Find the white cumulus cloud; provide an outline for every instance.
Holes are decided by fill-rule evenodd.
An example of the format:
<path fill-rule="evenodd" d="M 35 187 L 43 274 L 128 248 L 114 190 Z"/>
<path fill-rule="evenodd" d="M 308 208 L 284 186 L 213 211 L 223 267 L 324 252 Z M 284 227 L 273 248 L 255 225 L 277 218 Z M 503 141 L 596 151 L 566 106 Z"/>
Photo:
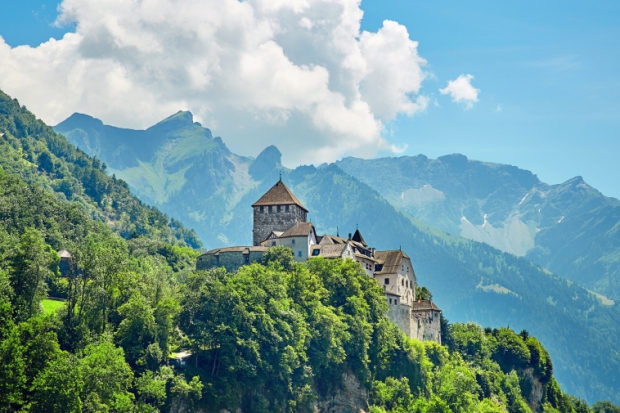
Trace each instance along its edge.
<path fill-rule="evenodd" d="M 471 109 L 474 103 L 479 101 L 478 96 L 480 90 L 475 88 L 471 85 L 471 81 L 474 79 L 474 75 L 468 74 L 466 75 L 460 75 L 457 79 L 449 81 L 446 87 L 438 90 L 440 93 L 446 95 L 450 95 L 453 101 L 457 103 L 463 103 L 466 109 Z"/>
<path fill-rule="evenodd" d="M 411 115 L 426 108 L 428 99 L 419 93 L 423 81 L 425 60 L 418 55 L 417 42 L 411 40 L 405 26 L 387 20 L 377 32 L 360 31 L 360 23 L 363 16 L 359 0 L 171 0 L 65 0 L 61 3 L 59 23 L 75 24 L 76 30 L 59 40 L 51 40 L 37 47 L 23 46 L 12 48 L 0 37 L 0 88 L 19 100 L 47 123 L 56 124 L 75 112 L 87 113 L 115 126 L 138 128 L 147 127 L 179 110 L 191 110 L 197 119 L 223 138 L 230 148 L 237 153 L 253 155 L 269 144 L 277 144 L 288 165 L 332 161 L 346 154 L 370 157 L 379 150 L 399 150 L 381 135 L 385 124 L 399 114 Z"/>

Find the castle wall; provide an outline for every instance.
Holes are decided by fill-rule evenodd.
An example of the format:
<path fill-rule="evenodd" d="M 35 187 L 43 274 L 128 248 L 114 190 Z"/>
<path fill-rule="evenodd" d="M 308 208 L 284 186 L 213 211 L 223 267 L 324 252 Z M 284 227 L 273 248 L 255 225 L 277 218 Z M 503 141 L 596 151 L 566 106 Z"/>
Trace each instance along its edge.
<path fill-rule="evenodd" d="M 269 241 L 268 246 L 282 246 L 287 247 L 292 249 L 296 262 L 304 262 L 308 260 L 311 246 L 316 244 L 316 240 L 313 233 L 312 233 L 307 236 L 299 237 L 292 237 L 280 238 L 274 239 Z"/>
<path fill-rule="evenodd" d="M 398 326 L 408 337 L 412 338 L 416 337 L 416 331 L 414 323 L 413 323 L 411 307 L 402 303 L 398 297 L 388 294 L 386 297 L 388 304 L 389 311 L 388 314 L 388 318 Z"/>
<path fill-rule="evenodd" d="M 289 205 L 289 212 L 286 212 L 286 205 L 280 205 L 280 212 L 277 212 L 278 205 L 273 206 L 253 207 L 253 245 L 258 246 L 273 231 L 280 231 L 284 232 L 298 222 L 306 222 L 307 214 L 304 210 L 296 205 Z M 271 207 L 271 214 L 269 211 Z"/>
<path fill-rule="evenodd" d="M 199 257 L 196 267 L 197 270 L 208 270 L 223 267 L 229 272 L 236 272 L 241 266 L 250 264 L 256 262 L 262 262 L 262 258 L 264 253 L 263 251 L 252 251 L 248 254 L 244 254 L 240 251 L 233 251 L 229 252 L 220 252 L 219 255 L 211 254 L 205 254 Z"/>
<path fill-rule="evenodd" d="M 422 341 L 434 341 L 441 345 L 441 331 L 440 312 L 435 310 L 416 310 L 412 312 L 412 318 L 413 330 L 415 334 L 414 337 Z"/>

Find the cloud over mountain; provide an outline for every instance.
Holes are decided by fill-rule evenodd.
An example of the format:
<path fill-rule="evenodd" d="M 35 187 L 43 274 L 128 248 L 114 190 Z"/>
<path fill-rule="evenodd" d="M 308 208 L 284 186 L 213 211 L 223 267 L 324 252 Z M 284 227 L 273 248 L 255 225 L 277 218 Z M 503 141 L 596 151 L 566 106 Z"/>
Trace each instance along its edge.
<path fill-rule="evenodd" d="M 0 39 L 0 88 L 15 96 L 48 123 L 57 123 L 76 111 L 93 115 L 110 124 L 127 127 L 144 127 L 180 109 L 190 109 L 198 119 L 226 138 L 232 150 L 252 155 L 273 142 L 281 148 L 286 164 L 332 161 L 345 154 L 368 156 L 379 150 L 399 150 L 381 136 L 383 124 L 399 114 L 411 115 L 425 108 L 427 99 L 419 93 L 424 77 L 425 60 L 418 55 L 416 42 L 411 40 L 405 26 L 387 20 L 377 32 L 360 31 L 363 13 L 357 0 L 238 1 L 230 0 L 64 0 L 60 6 L 59 22 L 75 24 L 76 30 L 59 40 L 51 40 L 35 48 L 24 46 L 12 48 Z"/>

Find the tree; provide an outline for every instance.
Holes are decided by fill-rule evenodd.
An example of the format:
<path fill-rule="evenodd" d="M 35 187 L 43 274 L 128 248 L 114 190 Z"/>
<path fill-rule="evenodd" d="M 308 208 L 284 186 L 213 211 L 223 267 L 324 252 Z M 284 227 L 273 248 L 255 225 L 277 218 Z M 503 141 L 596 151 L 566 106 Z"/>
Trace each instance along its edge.
<path fill-rule="evenodd" d="M 162 360 L 155 360 L 154 366 L 152 361 L 148 360 L 148 355 L 146 351 L 150 345 L 156 344 L 156 338 L 157 328 L 153 311 L 146 298 L 136 291 L 128 302 L 119 307 L 118 312 L 123 318 L 115 334 L 116 342 L 124 349 L 126 357 L 130 364 L 135 366 L 139 364 L 143 366 L 149 362 L 151 368 L 155 367 Z"/>
<path fill-rule="evenodd" d="M 0 268 L 0 342 L 7 337 L 13 325 L 13 309 L 10 301 L 13 299 L 13 294 L 8 273 Z"/>
<path fill-rule="evenodd" d="M 20 242 L 17 246 L 11 261 L 11 285 L 14 295 L 14 301 L 13 306 L 16 319 L 22 321 L 40 312 L 40 303 L 46 294 L 45 278 L 52 275 L 51 267 L 59 261 L 59 256 L 50 246 L 46 244 L 42 233 L 34 228 L 27 228 L 21 237 Z"/>
<path fill-rule="evenodd" d="M 83 266 L 82 283 L 82 295 L 79 307 L 79 317 L 84 316 L 90 326 L 96 333 L 101 334 L 105 331 L 111 307 L 113 303 L 111 298 L 114 294 L 115 283 L 116 279 L 125 268 L 127 259 L 127 245 L 120 237 L 109 234 L 105 236 L 88 236 L 82 251 L 81 262 Z"/>
<path fill-rule="evenodd" d="M 263 256 L 262 263 L 267 266 L 271 265 L 275 265 L 279 268 L 287 272 L 291 271 L 295 268 L 295 264 L 294 254 L 291 248 L 286 247 L 282 246 L 275 246 L 268 249 Z"/>
<path fill-rule="evenodd" d="M 429 289 L 427 287 L 423 286 L 416 286 L 415 289 L 415 294 L 416 300 L 432 300 L 433 296 Z"/>
<path fill-rule="evenodd" d="M 108 335 L 103 335 L 99 343 L 88 345 L 84 351 L 84 356 L 79 365 L 79 370 L 83 383 L 81 398 L 85 410 L 98 411 L 110 408 L 119 412 L 130 411 L 133 404 L 133 395 L 128 391 L 132 383 L 133 375 L 131 368 L 125 361 L 123 349 L 115 347 Z"/>
<path fill-rule="evenodd" d="M 530 351 L 522 338 L 509 328 L 501 328 L 497 334 L 492 337 L 493 341 L 493 352 L 492 357 L 502 368 L 503 372 L 508 372 L 513 369 L 525 368 L 529 364 L 531 357 Z"/>
<path fill-rule="evenodd" d="M 82 413 L 82 402 L 80 396 L 82 393 L 83 383 L 79 369 L 79 361 L 71 354 L 63 352 L 63 354 L 51 363 L 37 375 L 32 385 L 33 397 L 33 403 L 30 410 L 35 413 L 43 413 L 47 412 L 52 413 Z"/>
<path fill-rule="evenodd" d="M 592 411 L 595 413 L 620 413 L 620 406 L 615 405 L 609 401 L 597 401 L 592 407 Z"/>
<path fill-rule="evenodd" d="M 18 410 L 24 400 L 24 392 L 26 388 L 27 379 L 26 374 L 26 361 L 23 354 L 24 350 L 20 340 L 18 327 L 16 325 L 10 332 L 8 337 L 0 343 L 0 412 L 12 412 Z"/>

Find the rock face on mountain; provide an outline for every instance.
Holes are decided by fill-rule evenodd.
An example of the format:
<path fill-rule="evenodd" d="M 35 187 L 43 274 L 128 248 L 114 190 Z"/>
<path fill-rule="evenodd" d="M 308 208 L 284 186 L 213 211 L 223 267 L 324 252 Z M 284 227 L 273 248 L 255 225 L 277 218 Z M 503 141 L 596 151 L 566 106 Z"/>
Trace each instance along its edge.
<path fill-rule="evenodd" d="M 55 128 L 73 142 L 108 164 L 110 172 L 127 181 L 136 194 L 197 231 L 207 249 L 223 245 L 250 245 L 252 209 L 248 207 L 272 186 L 279 174 L 310 212 L 308 217 L 320 232 L 332 233 L 350 231 L 358 224 L 368 242 L 385 249 L 403 249 L 409 252 L 420 283 L 430 288 L 447 318 L 453 321 L 472 321 L 496 327 L 508 325 L 515 329 L 525 329 L 538 337 L 551 354 L 556 366 L 556 377 L 571 393 L 590 400 L 617 398 L 620 379 L 620 358 L 614 350 L 615 343 L 620 342 L 620 313 L 617 306 L 602 306 L 595 296 L 578 285 L 560 278 L 522 258 L 502 252 L 488 245 L 445 233 L 418 220 L 414 216 L 454 234 L 462 234 L 461 225 L 485 232 L 488 226 L 510 234 L 503 225 L 513 220 L 524 241 L 523 253 L 539 251 L 540 259 L 547 257 L 544 242 L 554 244 L 554 230 L 589 211 L 617 208 L 617 201 L 604 197 L 590 187 L 577 181 L 559 186 L 549 186 L 542 183 L 532 173 L 509 166 L 470 161 L 459 154 L 432 160 L 422 156 L 369 161 L 348 158 L 336 165 L 298 167 L 292 171 L 282 167 L 278 148 L 268 147 L 255 160 L 230 153 L 220 138 L 213 138 L 210 131 L 193 122 L 186 112 L 181 112 L 144 131 L 121 131 L 122 140 L 116 129 L 90 121 L 79 124 L 64 122 Z M 114 148 L 122 142 L 137 155 L 137 159 L 128 159 Z M 579 246 L 579 226 L 574 226 L 574 244 Z M 609 223 L 602 220 L 595 223 L 603 228 Z"/>
<path fill-rule="evenodd" d="M 398 209 L 447 232 L 489 244 L 503 251 L 526 257 L 560 275 L 610 297 L 620 298 L 620 235 L 617 228 L 620 216 L 620 200 L 606 197 L 577 177 L 558 185 L 549 185 L 540 181 L 534 174 L 516 167 L 469 160 L 464 155 L 447 155 L 434 160 L 420 155 L 413 157 L 386 158 L 369 160 L 346 158 L 336 163 L 340 168 L 371 186 Z"/>

